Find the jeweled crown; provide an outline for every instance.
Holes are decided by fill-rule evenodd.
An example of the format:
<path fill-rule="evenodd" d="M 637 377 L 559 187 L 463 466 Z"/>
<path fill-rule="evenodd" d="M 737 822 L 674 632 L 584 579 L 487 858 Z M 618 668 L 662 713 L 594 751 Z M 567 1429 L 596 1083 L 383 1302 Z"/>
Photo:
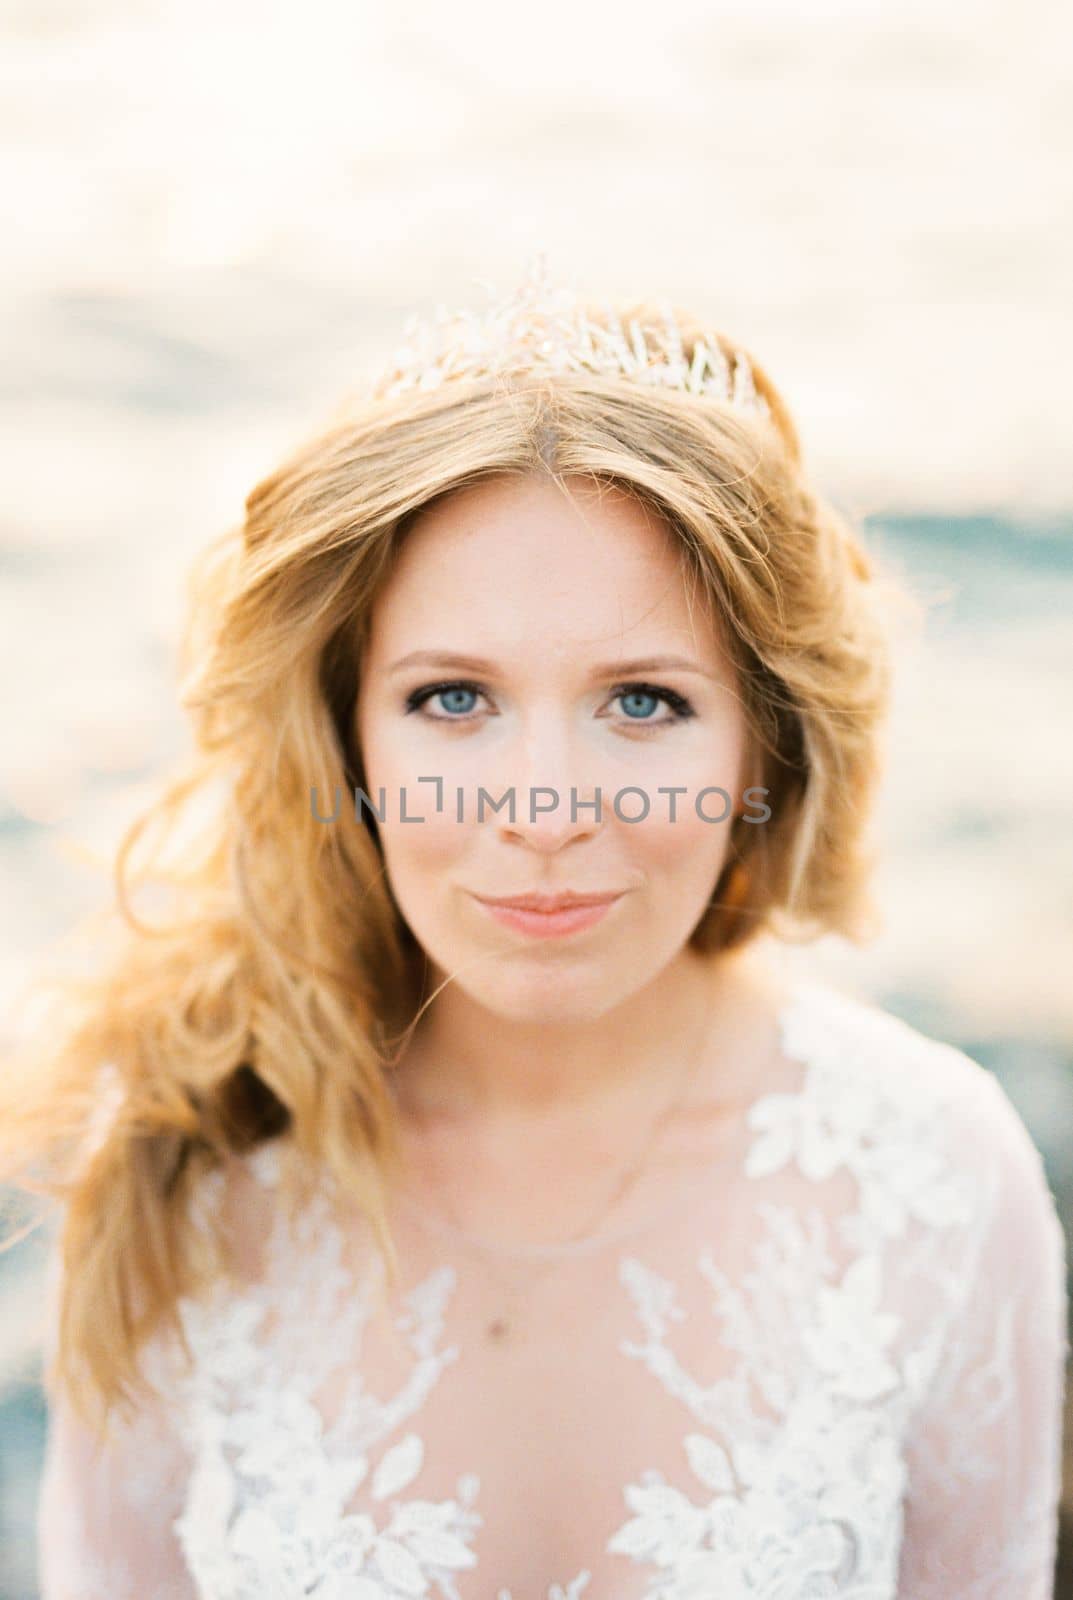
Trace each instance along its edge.
<path fill-rule="evenodd" d="M 589 372 L 645 384 L 672 388 L 722 401 L 743 412 L 767 417 L 770 408 L 756 389 L 749 360 L 743 352 L 734 349 L 732 363 L 716 340 L 696 339 L 687 357 L 681 330 L 670 307 L 663 301 L 658 306 L 662 325 L 658 337 L 631 318 L 625 325 L 614 307 L 601 306 L 602 318 L 596 321 L 574 290 L 551 284 L 543 255 L 536 257 L 519 288 L 479 313 L 468 311 L 449 313 L 441 305 L 430 323 L 411 317 L 404 329 L 404 340 L 374 384 L 374 396 L 394 396 L 410 390 L 432 390 L 451 380 L 471 380 L 512 372 Z"/>

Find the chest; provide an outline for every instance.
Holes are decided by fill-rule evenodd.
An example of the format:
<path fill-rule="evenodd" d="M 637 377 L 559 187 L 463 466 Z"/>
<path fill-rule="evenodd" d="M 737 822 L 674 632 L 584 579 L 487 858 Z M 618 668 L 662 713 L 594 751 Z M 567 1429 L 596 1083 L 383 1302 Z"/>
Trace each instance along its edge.
<path fill-rule="evenodd" d="M 394 1291 L 319 1200 L 288 1225 L 271 1226 L 264 1278 L 245 1295 L 185 1309 L 195 1369 L 181 1406 L 193 1465 L 177 1530 L 200 1600 L 400 1600 L 812 1600 L 896 1600 L 912 1433 L 956 1314 L 960 1254 L 980 1200 L 970 1178 L 951 1172 L 937 1090 L 923 1074 L 910 1078 L 886 1032 L 851 1051 L 844 1018 L 804 1004 L 786 1020 L 789 1058 L 808 1066 L 792 1089 L 775 1089 L 748 1107 L 746 1140 L 711 1162 L 693 1199 L 636 1224 L 629 1238 L 530 1275 L 515 1296 L 507 1268 L 489 1271 L 443 1236 L 397 1231 L 404 1276 Z M 506 1310 L 515 1336 L 490 1344 L 486 1328 Z M 900 1068 L 890 1079 L 880 1070 L 887 1050 Z M 257 1179 L 274 1183 L 269 1159 Z"/>
<path fill-rule="evenodd" d="M 306 1594 L 327 1600 L 378 1600 L 418 1594 L 458 1600 L 631 1600 L 749 1594 L 780 1600 L 855 1595 L 895 1599 L 904 1476 L 901 1443 L 910 1392 L 867 1274 L 848 1275 L 829 1225 L 786 1208 L 762 1218 L 725 1210 L 723 1246 L 660 1235 L 551 1274 L 518 1305 L 512 1338 L 493 1345 L 484 1329 L 504 1293 L 502 1275 L 482 1274 L 470 1260 L 414 1257 L 409 1281 L 389 1300 L 375 1273 L 357 1284 L 328 1232 L 310 1240 L 304 1270 L 292 1274 L 288 1292 L 221 1306 L 194 1329 L 200 1363 L 188 1413 L 194 1463 L 179 1533 L 202 1600 L 249 1600 Z"/>

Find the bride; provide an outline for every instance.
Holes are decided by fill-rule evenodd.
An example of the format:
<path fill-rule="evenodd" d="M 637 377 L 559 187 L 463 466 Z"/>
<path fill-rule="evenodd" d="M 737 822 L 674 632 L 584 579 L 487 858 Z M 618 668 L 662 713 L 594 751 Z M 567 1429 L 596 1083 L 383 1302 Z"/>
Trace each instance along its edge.
<path fill-rule="evenodd" d="M 1066 1340 L 1064 1242 L 1038 1153 L 996 1080 L 963 1053 L 792 969 L 791 941 L 872 931 L 870 822 L 889 676 L 883 588 L 854 532 L 810 487 L 787 406 L 759 365 L 725 336 L 661 305 L 611 309 L 578 301 L 537 272 L 502 305 L 417 328 L 371 390 L 251 490 L 244 523 L 207 551 L 193 588 L 183 690 L 196 751 L 120 850 L 121 921 L 96 979 L 5 1090 L 1 1174 L 60 1201 L 51 1272 L 48 1447 L 37 1520 L 42 1600 L 435 1600 L 823 1600 L 1046 1600 L 1053 1588 Z"/>

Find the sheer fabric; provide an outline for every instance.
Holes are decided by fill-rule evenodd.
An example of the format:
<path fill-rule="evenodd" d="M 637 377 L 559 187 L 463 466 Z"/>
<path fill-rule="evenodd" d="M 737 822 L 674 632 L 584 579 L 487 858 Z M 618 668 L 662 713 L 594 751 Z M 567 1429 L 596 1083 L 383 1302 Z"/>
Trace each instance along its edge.
<path fill-rule="evenodd" d="M 745 1106 L 688 1202 L 559 1263 L 532 1293 L 524 1339 L 498 1347 L 483 1332 L 501 1300 L 476 1259 L 427 1226 L 392 1217 L 407 1278 L 396 1298 L 378 1298 L 383 1272 L 364 1226 L 337 1218 L 326 1187 L 291 1221 L 278 1197 L 283 1145 L 267 1145 L 206 1182 L 202 1204 L 235 1208 L 250 1244 L 250 1275 L 182 1308 L 196 1363 L 185 1373 L 165 1349 L 147 1351 L 166 1397 L 99 1452 L 55 1396 L 38 1518 L 42 1600 L 404 1600 L 829 1600 L 1051 1600 L 1056 1544 L 1067 1318 L 1064 1240 L 1038 1152 L 998 1082 L 967 1056 L 821 984 L 798 981 L 781 1010 L 781 1077 Z"/>

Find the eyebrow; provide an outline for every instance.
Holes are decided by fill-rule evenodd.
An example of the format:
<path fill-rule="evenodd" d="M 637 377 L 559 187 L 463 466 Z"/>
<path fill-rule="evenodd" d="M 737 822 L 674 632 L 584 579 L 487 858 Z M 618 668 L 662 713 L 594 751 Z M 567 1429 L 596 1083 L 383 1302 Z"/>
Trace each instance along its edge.
<path fill-rule="evenodd" d="M 478 673 L 494 674 L 498 669 L 496 663 L 479 657 L 448 651 L 421 650 L 410 653 L 398 659 L 387 670 L 392 674 L 411 666 L 420 665 L 445 667 Z M 601 663 L 594 667 L 594 674 L 600 676 L 622 676 L 629 674 L 677 669 L 692 672 L 705 677 L 713 676 L 697 662 L 685 657 L 673 655 L 664 655 Z"/>

